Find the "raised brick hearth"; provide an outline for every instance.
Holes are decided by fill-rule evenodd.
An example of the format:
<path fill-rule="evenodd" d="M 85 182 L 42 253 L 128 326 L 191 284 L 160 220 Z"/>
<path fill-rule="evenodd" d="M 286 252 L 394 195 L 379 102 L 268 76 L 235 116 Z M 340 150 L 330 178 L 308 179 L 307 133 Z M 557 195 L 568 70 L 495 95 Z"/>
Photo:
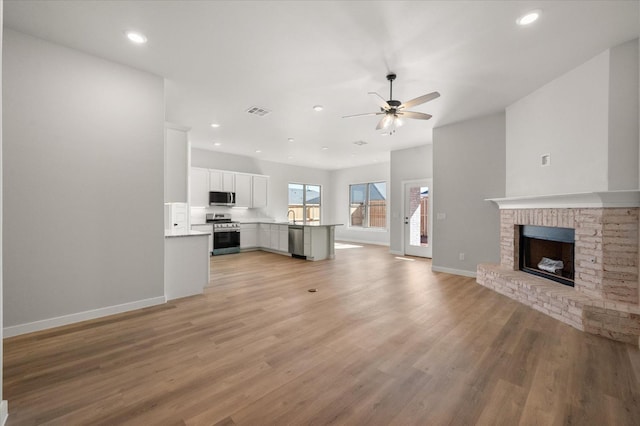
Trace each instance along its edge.
<path fill-rule="evenodd" d="M 640 346 L 640 317 L 638 267 L 638 231 L 640 209 L 636 207 L 626 208 L 603 207 L 599 208 L 517 208 L 500 210 L 501 235 L 500 242 L 501 264 L 478 264 L 477 282 L 581 330 Z M 575 229 L 575 287 L 571 288 L 547 279 L 528 274 L 519 270 L 519 258 L 520 225 L 532 225 L 571 228 Z"/>

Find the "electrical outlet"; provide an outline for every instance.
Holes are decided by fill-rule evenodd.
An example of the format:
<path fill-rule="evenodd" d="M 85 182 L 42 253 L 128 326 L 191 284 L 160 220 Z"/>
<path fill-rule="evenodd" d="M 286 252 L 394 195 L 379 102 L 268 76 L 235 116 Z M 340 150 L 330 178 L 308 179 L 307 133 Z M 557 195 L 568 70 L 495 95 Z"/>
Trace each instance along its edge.
<path fill-rule="evenodd" d="M 465 259 L 465 253 L 461 253 L 463 252 L 459 253 L 459 259 L 460 261 L 464 261 Z"/>
<path fill-rule="evenodd" d="M 541 166 L 543 167 L 550 166 L 550 154 L 545 154 L 541 156 Z"/>

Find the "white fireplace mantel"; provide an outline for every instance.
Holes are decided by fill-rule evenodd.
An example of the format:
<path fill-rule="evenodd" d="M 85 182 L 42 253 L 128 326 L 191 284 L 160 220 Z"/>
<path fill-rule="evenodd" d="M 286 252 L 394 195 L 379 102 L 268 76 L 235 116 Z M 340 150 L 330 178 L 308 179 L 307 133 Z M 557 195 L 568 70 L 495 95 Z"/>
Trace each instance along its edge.
<path fill-rule="evenodd" d="M 545 208 L 621 208 L 640 207 L 640 191 L 636 190 L 590 192 L 580 193 L 560 194 L 537 196 L 529 196 L 487 199 L 484 201 L 490 201 L 496 203 L 500 209 L 522 209 Z"/>

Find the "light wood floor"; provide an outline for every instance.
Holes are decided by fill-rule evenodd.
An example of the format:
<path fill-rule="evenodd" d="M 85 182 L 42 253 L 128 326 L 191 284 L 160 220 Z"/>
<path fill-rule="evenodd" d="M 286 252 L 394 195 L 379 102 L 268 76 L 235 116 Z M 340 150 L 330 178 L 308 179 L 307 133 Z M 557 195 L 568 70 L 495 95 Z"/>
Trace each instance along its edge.
<path fill-rule="evenodd" d="M 37 424 L 144 425 L 283 425 L 330 424 L 353 425 L 426 425 L 515 424 L 638 425 L 640 421 L 640 352 L 636 348 L 583 333 L 476 284 L 473 279 L 431 272 L 428 259 L 399 260 L 384 247 L 368 246 L 337 251 L 336 260 L 308 262 L 259 251 L 211 258 L 212 284 L 203 295 L 152 308 L 5 340 L 4 397 L 10 401 L 9 425 Z"/>

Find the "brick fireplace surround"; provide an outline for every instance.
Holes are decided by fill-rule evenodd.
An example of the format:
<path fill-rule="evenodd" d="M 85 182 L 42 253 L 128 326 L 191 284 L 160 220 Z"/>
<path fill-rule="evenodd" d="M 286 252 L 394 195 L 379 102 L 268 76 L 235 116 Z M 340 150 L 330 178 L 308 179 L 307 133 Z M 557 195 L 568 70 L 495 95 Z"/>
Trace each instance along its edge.
<path fill-rule="evenodd" d="M 640 289 L 638 272 L 639 256 L 639 224 L 638 191 L 621 191 L 609 193 L 575 194 L 559 198 L 539 197 L 528 202 L 524 199 L 504 199 L 492 200 L 500 206 L 500 264 L 480 264 L 477 268 L 477 283 L 518 301 L 580 330 L 612 339 L 640 346 Z M 526 273 L 519 270 L 519 225 L 551 226 L 575 229 L 575 287 L 569 287 L 553 281 Z M 556 207 L 563 201 L 572 207 Z"/>

